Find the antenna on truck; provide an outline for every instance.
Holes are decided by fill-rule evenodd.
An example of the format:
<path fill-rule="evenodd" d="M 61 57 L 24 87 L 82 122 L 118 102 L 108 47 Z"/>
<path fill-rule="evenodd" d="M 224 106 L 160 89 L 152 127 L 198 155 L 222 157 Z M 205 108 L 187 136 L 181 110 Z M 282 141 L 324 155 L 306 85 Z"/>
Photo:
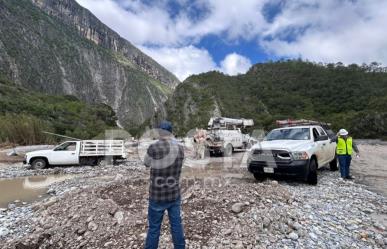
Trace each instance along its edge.
<path fill-rule="evenodd" d="M 82 139 L 75 138 L 67 136 L 62 135 L 49 132 L 45 131 L 42 131 L 42 133 L 43 133 L 55 136 L 66 138 L 74 140 L 78 140 L 81 141 Z"/>

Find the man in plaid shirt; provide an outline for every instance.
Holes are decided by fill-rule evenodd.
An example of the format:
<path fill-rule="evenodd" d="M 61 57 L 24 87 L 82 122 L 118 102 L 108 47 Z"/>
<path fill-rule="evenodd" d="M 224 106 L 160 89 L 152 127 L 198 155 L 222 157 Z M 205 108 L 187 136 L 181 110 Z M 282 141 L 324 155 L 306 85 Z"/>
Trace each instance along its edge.
<path fill-rule="evenodd" d="M 148 231 L 145 243 L 145 249 L 154 249 L 158 248 L 161 225 L 165 210 L 167 210 L 169 219 L 174 247 L 176 249 L 185 249 L 185 241 L 181 217 L 181 207 L 180 186 L 179 182 L 184 156 L 184 150 L 182 146 L 177 143 L 172 134 L 172 126 L 170 122 L 162 121 L 159 127 L 160 138 L 157 142 L 150 145 L 145 156 L 144 161 L 145 166 L 150 168 L 149 206 L 148 207 Z"/>

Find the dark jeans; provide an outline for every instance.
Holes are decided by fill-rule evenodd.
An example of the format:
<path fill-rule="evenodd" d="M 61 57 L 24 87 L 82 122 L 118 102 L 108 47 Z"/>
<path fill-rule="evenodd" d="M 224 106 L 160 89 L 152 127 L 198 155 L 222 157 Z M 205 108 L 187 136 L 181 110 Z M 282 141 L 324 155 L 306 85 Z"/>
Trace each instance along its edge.
<path fill-rule="evenodd" d="M 350 176 L 350 169 L 351 159 L 351 155 L 338 155 L 338 157 L 340 168 L 341 177 L 344 178 L 346 178 Z"/>
<path fill-rule="evenodd" d="M 177 200 L 169 202 L 157 202 L 149 199 L 148 216 L 148 224 L 149 224 L 147 236 L 145 243 L 145 249 L 157 249 L 158 247 L 161 226 L 165 210 L 167 210 L 170 224 L 171 231 L 174 247 L 176 249 L 185 249 L 185 241 L 182 223 L 181 216 L 181 200 L 179 197 Z"/>

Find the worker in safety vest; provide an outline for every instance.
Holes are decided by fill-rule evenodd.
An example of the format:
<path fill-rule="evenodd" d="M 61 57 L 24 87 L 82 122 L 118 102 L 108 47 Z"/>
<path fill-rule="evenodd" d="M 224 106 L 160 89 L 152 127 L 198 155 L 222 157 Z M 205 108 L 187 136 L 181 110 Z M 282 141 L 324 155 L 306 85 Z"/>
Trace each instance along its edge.
<path fill-rule="evenodd" d="M 353 150 L 357 153 L 358 158 L 359 156 L 359 151 L 351 136 L 348 136 L 348 131 L 344 129 L 340 129 L 336 137 L 331 141 L 337 143 L 336 152 L 340 167 L 340 171 L 342 179 L 353 179 L 353 178 L 350 174 L 350 166 L 352 158 Z"/>

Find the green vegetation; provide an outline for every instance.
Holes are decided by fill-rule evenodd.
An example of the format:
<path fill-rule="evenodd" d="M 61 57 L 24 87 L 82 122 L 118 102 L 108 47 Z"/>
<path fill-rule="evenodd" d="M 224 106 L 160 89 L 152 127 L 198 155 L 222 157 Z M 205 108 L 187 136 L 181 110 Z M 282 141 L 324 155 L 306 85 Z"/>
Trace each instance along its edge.
<path fill-rule="evenodd" d="M 275 119 L 292 119 L 305 118 L 331 122 L 335 131 L 343 127 L 349 129 L 353 136 L 359 138 L 387 138 L 387 72 L 376 64 L 358 66 L 354 64 L 345 67 L 342 63 L 322 65 L 298 60 L 256 64 L 246 74 L 237 76 L 229 76 L 216 72 L 211 72 L 190 77 L 182 84 L 178 86 L 173 96 L 167 103 L 168 116 L 175 124 L 178 135 L 183 135 L 190 129 L 197 127 L 206 127 L 208 120 L 213 114 L 215 103 L 217 103 L 223 116 L 239 118 L 241 117 L 254 119 L 257 128 L 262 128 L 268 130 L 275 127 Z"/>
<path fill-rule="evenodd" d="M 85 103 L 72 96 L 64 96 L 48 95 L 31 91 L 15 85 L 6 80 L 4 76 L 0 76 L 0 142 L 9 142 L 19 144 L 32 144 L 52 142 L 53 138 L 42 134 L 41 131 L 48 131 L 82 139 L 92 138 L 105 130 L 116 126 L 116 117 L 114 111 L 106 105 L 102 104 L 93 105 Z"/>
<path fill-rule="evenodd" d="M 173 91 L 172 89 L 164 84 L 163 84 L 159 81 L 153 79 L 149 79 L 148 82 L 150 83 L 163 93 L 166 96 L 171 96 Z"/>
<path fill-rule="evenodd" d="M 10 143 L 23 145 L 34 144 L 52 143 L 55 142 L 55 138 L 42 133 L 42 131 L 52 131 L 53 129 L 49 122 L 46 122 L 34 116 L 23 114 L 18 115 L 14 114 L 6 114 L 0 116 L 0 142 Z"/>

